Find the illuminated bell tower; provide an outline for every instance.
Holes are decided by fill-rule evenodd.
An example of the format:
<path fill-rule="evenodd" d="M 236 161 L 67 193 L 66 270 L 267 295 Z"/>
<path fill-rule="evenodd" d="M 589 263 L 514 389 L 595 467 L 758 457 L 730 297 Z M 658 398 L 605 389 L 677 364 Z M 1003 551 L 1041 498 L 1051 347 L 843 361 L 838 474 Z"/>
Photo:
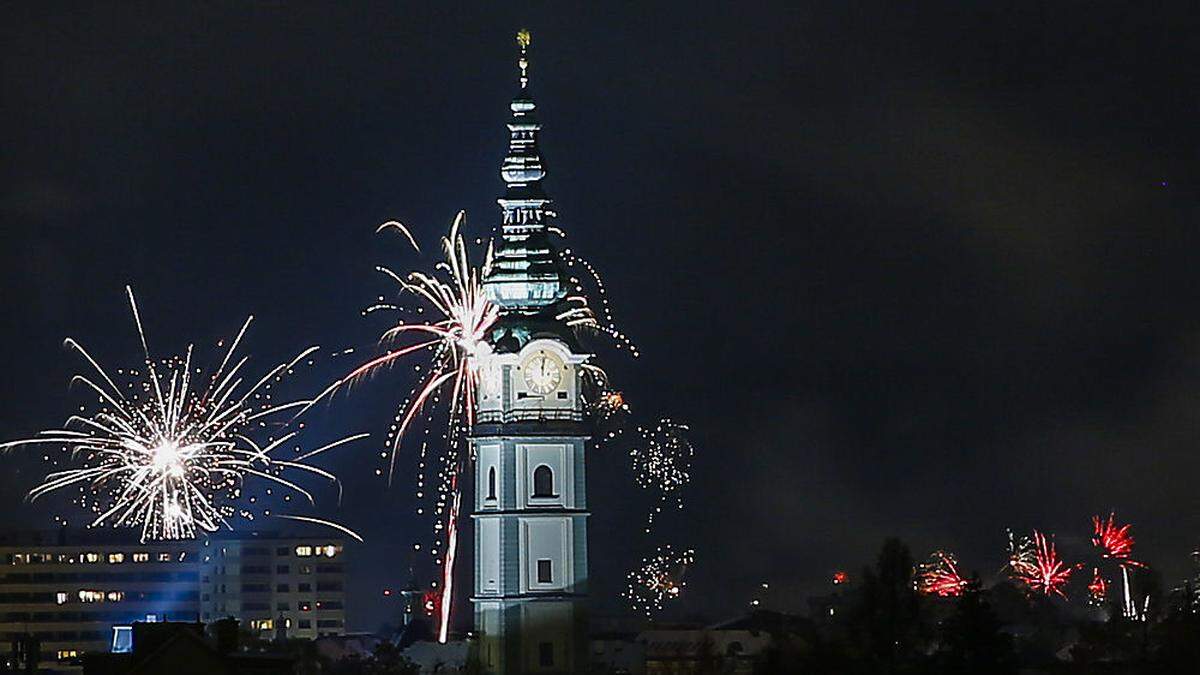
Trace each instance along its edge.
<path fill-rule="evenodd" d="M 473 599 L 479 663 L 487 673 L 572 673 L 587 670 L 585 622 L 581 599 L 586 594 L 587 570 L 585 447 L 589 437 L 581 395 L 581 369 L 588 356 L 578 347 L 572 329 L 556 317 L 563 309 L 569 283 L 546 229 L 555 215 L 540 183 L 546 174 L 538 147 L 540 126 L 535 116 L 536 106 L 527 88 L 529 32 L 520 31 L 517 38 L 520 49 L 520 90 L 510 104 L 509 148 L 500 172 L 507 188 L 499 202 L 503 215 L 501 240 L 496 245 L 492 269 L 484 281 L 487 296 L 503 309 L 490 338 L 495 351 L 481 366 L 478 414 L 471 442 L 475 459 L 475 574 Z"/>

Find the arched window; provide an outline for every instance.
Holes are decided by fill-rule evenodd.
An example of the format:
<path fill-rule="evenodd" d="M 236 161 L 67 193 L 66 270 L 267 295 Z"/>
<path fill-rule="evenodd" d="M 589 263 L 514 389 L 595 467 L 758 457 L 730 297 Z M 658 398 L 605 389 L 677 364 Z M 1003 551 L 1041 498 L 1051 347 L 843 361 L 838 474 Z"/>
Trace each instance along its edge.
<path fill-rule="evenodd" d="M 553 490 L 553 473 L 551 468 L 546 465 L 540 465 L 535 470 L 533 474 L 534 497 L 551 497 L 555 496 Z"/>
<path fill-rule="evenodd" d="M 487 499 L 492 500 L 496 500 L 496 471 L 494 466 L 489 468 L 488 477 L 488 494 Z"/>

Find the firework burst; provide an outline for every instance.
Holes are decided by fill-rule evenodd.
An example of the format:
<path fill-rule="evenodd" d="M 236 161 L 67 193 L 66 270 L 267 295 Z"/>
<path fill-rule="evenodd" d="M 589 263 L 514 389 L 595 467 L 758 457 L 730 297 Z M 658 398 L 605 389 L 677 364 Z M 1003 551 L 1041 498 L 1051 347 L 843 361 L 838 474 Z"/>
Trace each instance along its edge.
<path fill-rule="evenodd" d="M 1041 533 L 1035 530 L 1031 539 L 1024 539 L 1019 542 L 1013 541 L 1010 534 L 1010 569 L 1013 576 L 1024 585 L 1031 593 L 1066 597 L 1064 589 L 1077 565 L 1068 565 L 1058 556 L 1055 545 Z"/>
<path fill-rule="evenodd" d="M 934 551 L 926 563 L 922 563 L 917 570 L 916 581 L 917 590 L 924 594 L 942 597 L 958 597 L 962 594 L 968 583 L 960 574 L 958 568 L 958 560 L 953 554 L 942 551 Z"/>
<path fill-rule="evenodd" d="M 274 403 L 271 388 L 318 349 L 307 348 L 290 361 L 277 365 L 247 388 L 244 368 L 249 358 L 234 355 L 253 317 L 245 321 L 215 370 L 207 376 L 193 364 L 193 347 L 189 346 L 184 356 L 158 360 L 152 359 L 132 289 L 126 289 L 144 356 L 144 370 L 116 370 L 117 379 L 127 380 L 122 388 L 80 343 L 68 337 L 65 344 L 84 358 L 93 373 L 72 378 L 97 398 L 97 409 L 70 416 L 61 428 L 42 431 L 37 437 L 0 444 L 4 451 L 19 446 L 47 445 L 60 447 L 75 467 L 52 471 L 29 494 L 31 501 L 64 488 L 79 488 L 78 504 L 94 513 L 90 526 L 126 527 L 140 529 L 141 540 L 186 539 L 224 527 L 235 513 L 252 519 L 250 511 L 235 506 L 249 477 L 259 478 L 313 502 L 312 493 L 282 475 L 287 470 L 311 474 L 336 483 L 333 474 L 305 463 L 308 458 L 367 435 L 356 434 L 304 453 L 287 460 L 271 455 L 296 437 L 300 429 L 287 430 L 294 416 L 283 415 L 309 406 L 310 400 Z M 330 521 L 300 516 L 277 516 L 329 525 L 350 532 Z"/>
<path fill-rule="evenodd" d="M 640 488 L 659 492 L 659 500 L 649 513 L 646 526 L 647 534 L 652 530 L 655 518 L 672 499 L 677 509 L 683 509 L 682 489 L 690 482 L 690 464 L 695 452 L 687 436 L 688 426 L 664 418 L 652 429 L 637 428 L 640 439 L 639 445 L 630 451 L 636 483 Z"/>
<path fill-rule="evenodd" d="M 1119 526 L 1115 520 L 1115 513 L 1111 513 L 1106 521 L 1097 515 L 1092 517 L 1093 527 L 1093 533 L 1092 542 L 1103 558 L 1113 560 L 1122 566 L 1142 567 L 1145 565 L 1131 558 L 1134 542 L 1130 524 Z"/>
<path fill-rule="evenodd" d="M 446 415 L 445 450 L 439 454 L 435 532 L 439 535 L 430 551 L 442 569 L 439 640 L 447 640 L 461 496 L 458 481 L 470 458 L 461 453 L 462 440 L 474 425 L 481 367 L 493 351 L 487 337 L 501 309 L 487 298 L 482 283 L 490 268 L 492 255 L 489 245 L 482 267 L 472 267 L 460 229 L 465 220 L 465 212 L 458 212 L 448 234 L 441 239 L 443 258 L 430 273 L 414 270 L 404 277 L 381 265 L 377 270 L 399 284 L 401 294 L 409 293 L 421 301 L 416 313 L 433 315 L 432 319 L 415 322 L 401 320 L 383 333 L 379 342 L 390 346 L 385 353 L 362 364 L 324 390 L 319 399 L 416 353 L 430 354 L 427 364 L 414 367 L 427 373 L 398 408 L 387 438 L 387 477 L 389 486 L 394 475 L 396 457 L 407 434 L 424 409 L 427 436 L 435 414 L 440 411 Z M 424 498 L 430 443 L 427 438 L 421 445 L 418 465 L 417 498 Z M 419 248 L 409 229 L 395 220 L 382 224 L 377 231 L 398 230 L 419 253 Z M 577 305 L 564 312 L 561 318 L 569 322 L 582 322 L 592 315 L 586 307 Z M 381 301 L 367 308 L 364 313 L 405 310 L 399 305 Z M 446 535 L 444 555 L 437 557 L 443 552 L 441 534 Z"/>
<path fill-rule="evenodd" d="M 412 323 L 401 320 L 381 335 L 379 343 L 394 345 L 400 340 L 412 337 L 413 341 L 389 349 L 382 355 L 362 364 L 327 388 L 318 399 L 396 362 L 406 355 L 424 351 L 432 353 L 427 374 L 420 384 L 400 406 L 388 438 L 388 481 L 393 478 L 396 455 L 407 432 L 422 409 L 442 388 L 449 386 L 449 436 L 457 437 L 464 422 L 468 429 L 473 425 L 481 359 L 492 351 L 487 339 L 488 332 L 499 316 L 499 307 L 486 298 L 482 282 L 491 265 L 490 246 L 482 268 L 471 267 L 460 228 L 465 219 L 465 212 L 459 211 L 448 233 L 441 241 L 444 259 L 436 265 L 434 273 L 414 271 L 403 277 L 383 265 L 375 268 L 399 284 L 402 293 L 411 293 L 425 303 L 419 312 L 429 309 L 437 316 L 434 320 Z M 402 232 L 415 249 L 419 250 L 410 232 L 400 222 L 388 221 L 377 230 L 395 229 Z M 399 305 L 380 302 L 367 308 L 364 313 L 402 309 Z"/>
<path fill-rule="evenodd" d="M 662 610 L 666 601 L 679 597 L 686 585 L 685 576 L 688 569 L 694 562 L 694 551 L 689 549 L 677 554 L 669 544 L 659 548 L 653 557 L 644 559 L 641 566 L 627 574 L 627 587 L 623 595 L 630 602 L 633 609 L 648 616 L 654 612 Z"/>
<path fill-rule="evenodd" d="M 1099 606 L 1104 604 L 1108 596 L 1108 583 L 1101 574 L 1099 568 L 1093 568 L 1093 576 L 1087 587 L 1088 591 L 1088 600 L 1089 604 Z"/>

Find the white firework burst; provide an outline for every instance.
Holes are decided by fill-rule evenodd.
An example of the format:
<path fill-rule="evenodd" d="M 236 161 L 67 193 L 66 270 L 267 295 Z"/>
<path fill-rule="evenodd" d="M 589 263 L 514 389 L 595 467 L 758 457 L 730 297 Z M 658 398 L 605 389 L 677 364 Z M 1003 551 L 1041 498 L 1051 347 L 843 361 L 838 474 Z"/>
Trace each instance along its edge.
<path fill-rule="evenodd" d="M 282 474 L 289 469 L 336 482 L 334 474 L 304 462 L 308 458 L 368 435 L 355 434 L 307 452 L 285 459 L 272 455 L 299 434 L 299 425 L 289 430 L 295 411 L 310 405 L 310 399 L 273 403 L 271 388 L 319 348 L 310 346 L 290 361 L 275 366 L 250 385 L 245 370 L 248 358 L 234 355 L 253 318 L 247 318 L 215 370 L 206 377 L 202 369 L 193 365 L 193 348 L 189 346 L 184 355 L 156 361 L 151 355 L 133 292 L 126 289 L 144 356 L 144 369 L 117 370 L 117 379 L 127 380 L 122 388 L 76 339 L 67 338 L 66 345 L 80 354 L 92 369 L 92 375 L 75 375 L 71 382 L 83 385 L 96 397 L 97 407 L 89 413 L 86 405 L 59 428 L 43 431 L 33 438 L 0 444 L 0 450 L 37 445 L 60 446 L 72 467 L 51 472 L 29 494 L 31 501 L 64 488 L 79 488 L 78 503 L 95 514 L 89 525 L 140 528 L 141 540 L 186 539 L 227 526 L 234 513 L 251 514 L 235 505 L 248 478 L 260 478 L 314 502 L 312 493 Z M 343 527 L 322 519 L 281 515 L 285 517 Z M 58 464 L 48 453 L 46 459 Z"/>

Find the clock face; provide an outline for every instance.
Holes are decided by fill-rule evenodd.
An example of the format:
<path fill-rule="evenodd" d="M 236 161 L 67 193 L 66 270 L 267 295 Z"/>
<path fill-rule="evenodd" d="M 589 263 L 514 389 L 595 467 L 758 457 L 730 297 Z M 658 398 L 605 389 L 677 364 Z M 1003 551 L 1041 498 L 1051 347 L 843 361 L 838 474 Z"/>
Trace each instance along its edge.
<path fill-rule="evenodd" d="M 540 395 L 545 395 L 557 389 L 563 379 L 563 365 L 555 356 L 545 353 L 538 353 L 525 362 L 522 367 L 524 382 L 530 392 Z"/>

